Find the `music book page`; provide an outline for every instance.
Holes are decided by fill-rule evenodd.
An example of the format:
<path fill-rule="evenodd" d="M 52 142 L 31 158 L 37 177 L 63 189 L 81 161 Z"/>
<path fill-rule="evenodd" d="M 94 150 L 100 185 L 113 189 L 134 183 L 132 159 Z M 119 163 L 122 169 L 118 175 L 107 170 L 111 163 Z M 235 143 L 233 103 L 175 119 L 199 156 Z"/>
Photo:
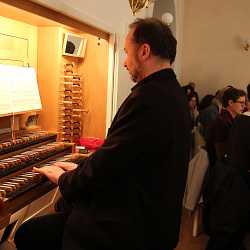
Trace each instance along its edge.
<path fill-rule="evenodd" d="M 10 65 L 4 65 L 0 64 L 0 116 L 9 115 L 15 113 L 21 113 L 26 111 L 39 110 L 41 109 L 41 102 L 38 87 L 35 69 L 34 68 L 22 67 Z"/>

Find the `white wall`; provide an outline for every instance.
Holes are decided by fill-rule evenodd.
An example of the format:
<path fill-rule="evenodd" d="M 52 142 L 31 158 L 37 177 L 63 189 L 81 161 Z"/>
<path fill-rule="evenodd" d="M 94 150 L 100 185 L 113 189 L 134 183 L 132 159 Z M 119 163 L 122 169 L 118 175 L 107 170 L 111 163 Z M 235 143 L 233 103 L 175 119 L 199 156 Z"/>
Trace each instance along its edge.
<path fill-rule="evenodd" d="M 182 69 L 182 79 L 184 84 L 190 81 L 196 82 L 197 90 L 200 95 L 213 94 L 219 89 L 229 84 L 239 88 L 245 89 L 250 80 L 249 61 L 250 63 L 250 52 L 245 51 L 242 47 L 242 40 L 250 37 L 250 32 L 249 28 L 250 24 L 250 0 L 244 0 L 239 1 L 231 0 L 213 0 L 207 1 L 193 0 L 185 1 L 185 6 L 183 34 L 184 41 L 183 46 Z"/>
<path fill-rule="evenodd" d="M 37 3 L 58 11 L 74 18 L 82 21 L 89 24 L 102 29 L 106 31 L 119 31 L 123 22 L 128 19 L 129 16 L 132 16 L 129 7 L 128 1 L 120 0 L 105 0 L 107 1 L 94 0 L 37 0 L 32 1 Z"/>
<path fill-rule="evenodd" d="M 175 62 L 175 71 L 177 75 L 178 79 L 183 86 L 182 77 L 182 68 L 181 66 L 183 58 L 183 34 L 184 16 L 184 0 L 174 0 L 175 12 L 175 25 L 176 31 L 177 47 L 177 52 Z"/>

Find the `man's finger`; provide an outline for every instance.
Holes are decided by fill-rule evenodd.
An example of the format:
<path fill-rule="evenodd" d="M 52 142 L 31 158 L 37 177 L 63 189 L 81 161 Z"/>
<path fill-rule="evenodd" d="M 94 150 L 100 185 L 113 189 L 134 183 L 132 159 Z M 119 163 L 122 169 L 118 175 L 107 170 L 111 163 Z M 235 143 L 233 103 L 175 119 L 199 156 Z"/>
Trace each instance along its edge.
<path fill-rule="evenodd" d="M 57 162 L 53 164 L 54 166 L 62 168 L 62 169 L 67 171 L 71 170 L 75 170 L 73 169 L 77 168 L 78 165 L 74 163 L 68 162 Z"/>

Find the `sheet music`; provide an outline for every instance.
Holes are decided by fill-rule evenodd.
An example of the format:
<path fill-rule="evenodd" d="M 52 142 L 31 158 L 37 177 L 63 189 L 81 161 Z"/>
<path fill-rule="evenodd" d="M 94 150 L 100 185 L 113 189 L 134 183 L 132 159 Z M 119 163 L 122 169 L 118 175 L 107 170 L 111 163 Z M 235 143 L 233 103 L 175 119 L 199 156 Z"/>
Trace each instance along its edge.
<path fill-rule="evenodd" d="M 37 110 L 41 109 L 41 102 L 37 82 L 35 69 L 33 68 L 22 67 L 10 65 L 0 65 L 0 116 L 11 113 L 16 113 L 33 110 Z"/>

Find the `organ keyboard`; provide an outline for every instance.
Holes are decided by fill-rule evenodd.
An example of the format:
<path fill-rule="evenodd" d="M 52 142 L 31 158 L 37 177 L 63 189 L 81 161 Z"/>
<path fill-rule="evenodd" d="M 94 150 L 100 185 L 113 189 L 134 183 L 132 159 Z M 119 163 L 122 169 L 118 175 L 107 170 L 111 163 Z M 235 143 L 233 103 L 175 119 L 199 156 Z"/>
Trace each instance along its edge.
<path fill-rule="evenodd" d="M 0 229 L 5 228 L 10 222 L 13 215 L 52 190 L 55 189 L 55 185 L 52 183 L 45 177 L 38 173 L 31 172 L 33 167 L 42 167 L 46 165 L 50 165 L 57 161 L 66 161 L 77 162 L 80 157 L 72 157 L 72 148 L 73 144 L 68 143 L 56 142 L 56 134 L 53 134 L 42 131 L 38 131 L 36 132 L 24 132 L 17 135 L 15 139 L 11 139 L 10 134 L 1 135 L 0 146 Z"/>
<path fill-rule="evenodd" d="M 51 142 L 56 140 L 57 135 L 54 133 L 49 133 L 45 131 L 40 131 L 28 132 L 24 131 L 22 132 L 17 132 L 15 135 L 15 139 L 12 138 L 10 133 L 1 134 L 0 137 L 0 155 L 1 155 L 14 151 L 25 148 L 25 147 L 29 146 L 43 142 Z"/>

